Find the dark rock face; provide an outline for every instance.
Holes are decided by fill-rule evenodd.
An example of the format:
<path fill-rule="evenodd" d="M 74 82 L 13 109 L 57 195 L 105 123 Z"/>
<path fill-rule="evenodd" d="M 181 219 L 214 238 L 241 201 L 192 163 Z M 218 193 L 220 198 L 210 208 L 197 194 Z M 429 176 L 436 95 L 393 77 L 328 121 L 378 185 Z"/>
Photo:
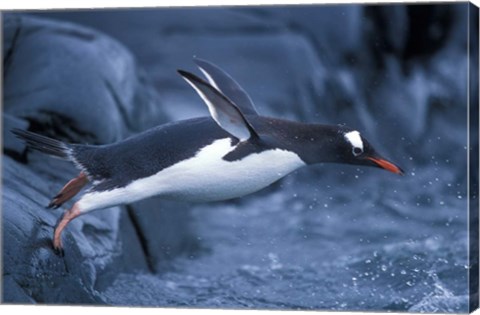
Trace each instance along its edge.
<path fill-rule="evenodd" d="M 57 136 L 62 135 L 69 140 L 85 141 L 107 143 L 122 139 L 131 133 L 148 128 L 162 119 L 154 93 L 144 82 L 144 76 L 137 66 L 132 55 L 117 42 L 95 31 L 68 23 L 52 22 L 48 20 L 16 15 L 6 15 L 4 25 L 5 39 L 4 52 L 5 78 L 4 83 L 5 113 L 28 120 L 33 127 L 40 131 L 47 131 Z"/>
<path fill-rule="evenodd" d="M 153 210 L 159 206 L 153 202 L 133 205 L 126 211 L 125 207 L 117 207 L 98 212 L 73 222 L 64 235 L 64 240 L 67 251 L 65 258 L 56 257 L 51 248 L 52 229 L 62 210 L 52 211 L 45 208 L 51 197 L 68 181 L 79 173 L 71 163 L 57 160 L 41 154 L 26 151 L 26 147 L 9 132 L 13 128 L 27 129 L 71 142 L 92 143 L 106 143 L 118 140 L 166 120 L 157 95 L 152 89 L 131 55 L 121 44 L 98 32 L 72 24 L 19 15 L 7 14 L 4 21 L 4 102 L 3 125 L 4 145 L 3 168 L 3 221 L 4 303 L 36 303 L 89 304 L 105 303 L 95 291 L 109 282 L 109 277 L 122 270 L 154 270 L 165 257 L 161 254 L 167 246 L 169 255 L 175 255 L 182 251 L 180 242 L 189 242 L 181 236 L 189 234 L 183 219 L 186 214 L 185 206 L 176 206 L 177 211 L 167 211 L 164 216 Z M 172 231 L 157 226 L 174 221 L 177 229 L 173 238 Z M 167 243 L 158 244 L 157 238 Z M 72 201 L 64 206 L 72 206 Z"/>
<path fill-rule="evenodd" d="M 256 308 L 466 312 L 468 303 L 467 206 L 467 80 L 469 57 L 467 53 L 468 4 L 442 4 L 434 5 L 367 5 L 157 9 L 38 12 L 27 15 L 7 14 L 4 20 L 4 64 L 5 73 L 3 193 L 4 301 L 14 303 L 105 303 L 118 305 Z M 309 122 L 347 125 L 361 131 L 378 150 L 402 166 L 408 174 L 401 179 L 377 170 L 327 165 L 300 170 L 262 192 L 233 201 L 198 206 L 153 199 L 89 214 L 71 223 L 64 236 L 66 255 L 63 259 L 53 255 L 50 246 L 52 228 L 61 211 L 45 210 L 50 198 L 77 172 L 71 165 L 27 150 L 7 132 L 12 127 L 29 129 L 72 142 L 108 143 L 163 122 L 207 115 L 207 110 L 193 90 L 176 75 L 176 68 L 195 71 L 191 60 L 194 55 L 211 61 L 228 71 L 249 93 L 263 115 Z"/>

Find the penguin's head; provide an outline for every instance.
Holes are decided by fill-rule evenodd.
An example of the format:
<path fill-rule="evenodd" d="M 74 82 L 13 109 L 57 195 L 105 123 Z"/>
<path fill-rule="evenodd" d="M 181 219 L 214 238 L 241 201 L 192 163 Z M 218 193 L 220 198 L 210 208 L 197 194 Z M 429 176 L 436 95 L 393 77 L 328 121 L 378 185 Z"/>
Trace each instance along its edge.
<path fill-rule="evenodd" d="M 344 163 L 358 165 L 378 167 L 402 176 L 404 174 L 403 170 L 398 166 L 379 155 L 366 139 L 362 137 L 358 130 L 344 129 L 339 132 L 338 136 L 341 137 L 337 150 L 337 157 Z"/>

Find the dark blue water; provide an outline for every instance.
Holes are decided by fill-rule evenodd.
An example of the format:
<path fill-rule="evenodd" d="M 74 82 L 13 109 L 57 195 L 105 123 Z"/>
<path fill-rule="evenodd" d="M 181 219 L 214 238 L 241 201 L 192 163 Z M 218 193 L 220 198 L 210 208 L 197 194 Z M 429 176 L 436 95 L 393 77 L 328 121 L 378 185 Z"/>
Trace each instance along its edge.
<path fill-rule="evenodd" d="M 113 283 L 98 294 L 107 302 L 117 305 L 139 305 L 238 308 L 358 310 L 390 310 L 424 312 L 466 312 L 468 308 L 467 127 L 467 97 L 466 4 L 408 8 L 402 5 L 377 7 L 349 6 L 319 6 L 312 8 L 263 8 L 113 11 L 72 13 L 63 12 L 44 15 L 88 25 L 111 35 L 132 50 L 160 93 L 167 113 L 174 120 L 207 114 L 200 100 L 175 74 L 175 68 L 194 69 L 190 59 L 194 55 L 210 60 L 226 69 L 250 92 L 261 113 L 283 118 L 332 124 L 345 123 L 359 130 L 382 154 L 400 164 L 407 172 L 403 177 L 376 169 L 331 165 L 319 165 L 299 170 L 266 190 L 234 201 L 190 206 L 193 234 L 201 248 L 175 257 L 164 273 L 131 272 L 118 274 Z"/>
<path fill-rule="evenodd" d="M 174 270 L 157 277 L 147 274 L 122 274 L 106 292 L 109 301 L 115 304 L 158 305 L 177 305 L 207 307 L 238 307 L 355 310 L 396 310 L 457 312 L 466 310 L 468 303 L 466 287 L 468 270 L 465 201 L 455 184 L 436 181 L 422 171 L 399 178 L 373 170 L 370 175 L 347 167 L 349 175 L 342 175 L 343 170 L 336 168 L 328 175 L 319 173 L 315 178 L 309 170 L 301 171 L 286 179 L 279 188 L 264 195 L 245 198 L 235 203 L 197 206 L 193 213 L 198 238 L 206 247 L 196 255 L 176 259 Z M 440 196 L 430 193 L 433 188 L 445 192 Z M 344 181 L 331 181 L 336 174 Z M 417 190 L 413 187 L 420 182 L 424 188 Z M 127 298 L 117 292 L 130 292 Z"/>

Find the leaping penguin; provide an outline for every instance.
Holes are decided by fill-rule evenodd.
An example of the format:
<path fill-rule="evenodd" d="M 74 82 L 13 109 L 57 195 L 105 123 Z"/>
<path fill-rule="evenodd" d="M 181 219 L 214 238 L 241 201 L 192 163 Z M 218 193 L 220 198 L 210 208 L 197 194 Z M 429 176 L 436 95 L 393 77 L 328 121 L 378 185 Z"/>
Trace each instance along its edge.
<path fill-rule="evenodd" d="M 57 208 L 77 194 L 88 183 L 93 184 L 69 210 L 64 213 L 55 226 L 53 238 L 53 247 L 57 253 L 63 254 L 61 234 L 71 220 L 88 212 L 122 204 L 128 204 L 148 197 L 157 196 L 176 200 L 200 202 L 225 200 L 245 196 L 266 187 L 295 170 L 306 165 L 327 162 L 379 167 L 397 174 L 403 174 L 401 168 L 380 156 L 359 132 L 343 126 L 311 124 L 260 116 L 249 96 L 239 84 L 220 68 L 204 60 L 193 59 L 207 79 L 207 82 L 189 72 L 178 70 L 179 74 L 192 86 L 208 107 L 211 117 L 203 117 L 168 123 L 151 129 L 116 143 L 104 145 L 69 144 L 34 133 L 18 129 L 11 130 L 17 137 L 25 141 L 30 148 L 71 161 L 80 171 L 79 176 L 69 181 L 51 201 L 48 207 Z"/>

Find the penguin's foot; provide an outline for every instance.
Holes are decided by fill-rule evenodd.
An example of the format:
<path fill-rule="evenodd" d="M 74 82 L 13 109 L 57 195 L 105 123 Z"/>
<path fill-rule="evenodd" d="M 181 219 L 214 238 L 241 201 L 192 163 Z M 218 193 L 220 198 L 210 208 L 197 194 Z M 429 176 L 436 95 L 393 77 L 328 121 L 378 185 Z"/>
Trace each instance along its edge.
<path fill-rule="evenodd" d="M 64 203 L 69 200 L 73 197 L 88 183 L 88 179 L 85 173 L 81 172 L 77 177 L 69 181 L 61 190 L 52 200 L 46 208 L 50 208 L 57 209 Z"/>
<path fill-rule="evenodd" d="M 53 241 L 53 247 L 55 254 L 63 257 L 64 253 L 61 236 L 63 231 L 69 222 L 81 214 L 80 210 L 77 205 L 77 203 L 75 203 L 72 208 L 64 213 L 62 217 L 58 220 L 54 230 Z"/>

